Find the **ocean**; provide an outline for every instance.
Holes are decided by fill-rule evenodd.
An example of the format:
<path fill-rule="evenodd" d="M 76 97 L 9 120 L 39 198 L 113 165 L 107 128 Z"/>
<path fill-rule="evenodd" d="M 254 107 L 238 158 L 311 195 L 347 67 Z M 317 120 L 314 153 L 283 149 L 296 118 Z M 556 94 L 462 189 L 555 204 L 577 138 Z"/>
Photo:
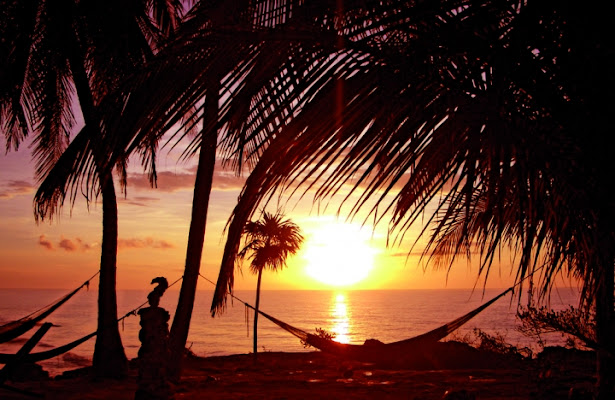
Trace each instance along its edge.
<path fill-rule="evenodd" d="M 373 338 L 385 342 L 401 340 L 423 333 L 451 321 L 501 293 L 501 289 L 474 290 L 464 289 L 421 290 L 325 291 L 262 291 L 261 296 L 261 310 L 287 323 L 311 333 L 320 328 L 335 335 L 335 340 L 347 343 L 362 344 L 366 339 Z M 209 312 L 213 291 L 199 291 L 197 293 L 187 345 L 197 356 L 217 356 L 252 352 L 252 325 L 254 313 L 237 300 L 230 299 L 226 310 L 220 315 L 212 318 Z M 83 289 L 47 319 L 53 326 L 32 352 L 42 351 L 68 343 L 96 330 L 97 291 Z M 493 304 L 453 334 L 455 338 L 470 337 L 475 327 L 488 333 L 502 335 L 509 344 L 537 348 L 535 343 L 517 331 L 516 309 L 517 300 L 507 295 Z M 50 303 L 66 294 L 69 290 L 23 289 L 0 289 L 0 325 L 22 317 Z M 274 351 L 297 352 L 315 350 L 304 348 L 298 339 L 261 316 L 258 321 L 258 352 Z M 90 364 L 95 342 L 94 338 L 63 355 L 40 363 L 53 376 L 65 371 Z M 120 322 L 120 331 L 127 358 L 136 358 L 140 343 L 138 339 L 139 319 L 138 315 L 130 315 Z M 149 290 L 119 290 L 118 295 L 118 317 L 126 315 L 146 301 Z M 552 308 L 559 309 L 578 304 L 578 291 L 570 288 L 553 290 L 550 302 Z M 178 290 L 167 290 L 159 304 L 171 314 L 170 327 L 178 296 Z M 13 341 L 0 345 L 0 353 L 15 353 L 32 333 L 28 333 Z M 235 296 L 253 305 L 255 291 L 236 291 Z M 546 338 L 548 345 L 562 345 L 561 335 L 555 334 Z"/>

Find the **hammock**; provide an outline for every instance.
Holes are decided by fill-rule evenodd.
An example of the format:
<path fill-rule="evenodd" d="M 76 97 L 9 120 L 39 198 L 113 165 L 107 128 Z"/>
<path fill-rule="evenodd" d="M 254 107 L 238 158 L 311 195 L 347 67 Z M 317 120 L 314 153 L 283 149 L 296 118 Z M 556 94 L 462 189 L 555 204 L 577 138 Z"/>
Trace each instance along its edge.
<path fill-rule="evenodd" d="M 69 351 L 93 337 L 97 335 L 97 331 L 85 336 L 79 339 L 62 346 L 57 347 L 49 350 L 35 353 L 30 353 L 22 356 L 21 361 L 25 363 L 32 363 L 52 358 L 60 355 Z M 0 364 L 6 364 L 18 358 L 16 354 L 12 354 L 0 353 Z"/>
<path fill-rule="evenodd" d="M 347 344 L 341 343 L 309 333 L 297 328 L 259 310 L 259 314 L 295 336 L 305 343 L 325 352 L 344 358 L 358 361 L 376 363 L 395 363 L 416 362 L 422 358 L 429 358 L 430 351 L 437 342 L 460 327 L 513 289 L 511 287 L 494 298 L 466 314 L 444 325 L 426 333 L 407 339 L 386 344 L 375 340 L 368 340 L 364 345 Z M 254 311 L 254 307 L 233 296 L 236 299 Z"/>
<path fill-rule="evenodd" d="M 20 361 L 26 363 L 32 363 L 52 358 L 63 354 L 69 351 L 90 339 L 98 334 L 98 330 L 67 344 L 48 350 L 35 353 L 31 353 L 21 356 Z M 0 364 L 6 364 L 15 360 L 18 355 L 14 354 L 0 353 Z M 117 320 L 119 322 L 128 317 L 137 314 L 135 313 L 149 302 L 146 301 Z M 171 287 L 183 278 L 181 276 L 168 287 Z M 75 293 L 81 288 L 89 283 L 88 279 L 80 288 L 76 289 Z M 90 280 L 97 275 L 95 274 Z"/>
<path fill-rule="evenodd" d="M 10 322 L 4 325 L 0 326 L 0 343 L 5 343 L 20 336 L 34 327 L 39 322 L 43 320 L 66 302 L 85 286 L 89 287 L 89 283 L 98 273 L 98 272 L 80 286 L 55 302 L 32 313 L 18 320 Z"/>

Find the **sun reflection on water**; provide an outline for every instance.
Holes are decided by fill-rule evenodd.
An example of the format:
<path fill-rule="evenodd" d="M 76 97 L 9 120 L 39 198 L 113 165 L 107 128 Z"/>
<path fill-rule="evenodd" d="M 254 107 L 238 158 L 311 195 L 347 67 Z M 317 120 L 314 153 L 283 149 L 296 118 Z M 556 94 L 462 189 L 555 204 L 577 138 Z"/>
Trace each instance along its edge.
<path fill-rule="evenodd" d="M 331 317 L 331 331 L 335 336 L 335 341 L 342 343 L 350 343 L 350 338 L 349 334 L 350 330 L 350 321 L 348 309 L 346 301 L 346 296 L 342 293 L 338 293 L 333 296 L 330 309 Z"/>

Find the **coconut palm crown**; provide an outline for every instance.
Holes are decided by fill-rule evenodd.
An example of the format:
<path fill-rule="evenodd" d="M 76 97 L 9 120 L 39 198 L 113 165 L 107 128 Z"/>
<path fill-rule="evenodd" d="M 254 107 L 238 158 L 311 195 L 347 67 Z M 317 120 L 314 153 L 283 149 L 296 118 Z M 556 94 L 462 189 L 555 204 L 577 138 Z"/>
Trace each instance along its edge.
<path fill-rule="evenodd" d="M 260 272 L 265 269 L 276 271 L 284 267 L 288 256 L 296 253 L 299 249 L 303 241 L 303 237 L 300 232 L 300 228 L 290 220 L 284 219 L 281 213 L 272 214 L 268 212 L 264 212 L 262 218 L 257 221 L 251 221 L 247 223 L 244 229 L 244 233 L 246 237 L 246 242 L 243 248 L 237 256 L 241 259 L 250 259 L 250 271 L 255 274 Z"/>

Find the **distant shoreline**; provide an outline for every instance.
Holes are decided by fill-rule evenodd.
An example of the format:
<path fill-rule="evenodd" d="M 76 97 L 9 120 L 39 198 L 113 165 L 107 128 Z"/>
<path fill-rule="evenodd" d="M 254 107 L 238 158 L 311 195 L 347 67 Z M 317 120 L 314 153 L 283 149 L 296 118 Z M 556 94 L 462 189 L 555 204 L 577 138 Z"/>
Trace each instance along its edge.
<path fill-rule="evenodd" d="M 337 287 L 314 289 L 291 288 L 275 289 L 269 289 L 263 288 L 261 292 L 287 292 L 292 291 L 311 292 L 333 292 L 337 291 L 344 292 L 362 292 L 385 291 L 401 292 L 404 291 L 470 291 L 479 292 L 483 290 L 504 291 L 509 287 L 486 287 L 478 286 L 474 288 L 470 287 L 463 287 L 419 288 L 361 288 Z M 55 287 L 35 287 L 31 288 L 23 287 L 0 287 L 0 290 L 33 290 L 68 291 L 74 289 L 74 287 L 67 287 L 63 288 Z M 142 288 L 118 288 L 117 291 L 132 291 L 151 292 L 151 287 L 146 287 Z M 579 290 L 579 288 L 574 286 L 560 286 L 551 288 L 553 291 L 562 290 Z M 234 292 L 254 292 L 256 288 L 243 288 L 241 289 L 234 289 Z M 197 289 L 197 292 L 213 293 L 215 289 Z M 173 287 L 166 290 L 169 292 L 179 292 L 180 287 Z M 93 285 L 93 289 L 97 288 Z"/>

